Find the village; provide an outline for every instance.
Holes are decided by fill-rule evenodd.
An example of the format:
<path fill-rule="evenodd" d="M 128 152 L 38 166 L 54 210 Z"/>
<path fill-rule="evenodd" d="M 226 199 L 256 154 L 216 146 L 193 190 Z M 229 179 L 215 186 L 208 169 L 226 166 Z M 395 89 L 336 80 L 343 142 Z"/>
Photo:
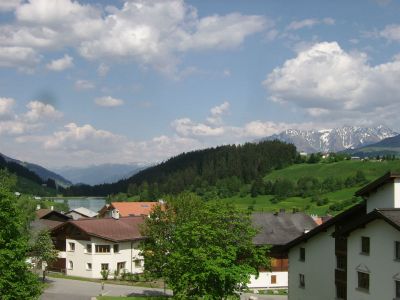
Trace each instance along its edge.
<path fill-rule="evenodd" d="M 258 276 L 252 275 L 245 291 L 259 296 L 269 291 L 274 295 L 288 295 L 288 300 L 307 299 L 358 299 L 360 294 L 365 299 L 390 298 L 396 299 L 400 297 L 400 276 L 397 261 L 400 261 L 400 242 L 398 238 L 400 227 L 400 174 L 388 173 L 358 190 L 356 194 L 364 199 L 364 202 L 356 205 L 334 217 L 328 216 L 322 217 L 310 216 L 302 212 L 287 212 L 283 210 L 275 212 L 256 212 L 251 215 L 252 225 L 259 230 L 252 242 L 258 246 L 270 246 L 271 266 L 268 270 L 260 269 Z M 63 213 L 48 209 L 37 209 L 36 214 L 37 218 L 32 225 L 33 230 L 48 228 L 58 253 L 58 260 L 49 266 L 43 266 L 43 270 L 56 271 L 71 277 L 85 278 L 110 279 L 114 276 L 124 278 L 142 274 L 146 264 L 137 245 L 146 238 L 140 234 L 140 227 L 156 206 L 164 206 L 164 201 L 158 202 L 114 202 L 107 204 L 97 213 L 84 208 L 79 208 Z M 324 268 L 323 275 L 314 270 Z M 257 296 L 249 296 L 249 299 L 257 299 Z"/>

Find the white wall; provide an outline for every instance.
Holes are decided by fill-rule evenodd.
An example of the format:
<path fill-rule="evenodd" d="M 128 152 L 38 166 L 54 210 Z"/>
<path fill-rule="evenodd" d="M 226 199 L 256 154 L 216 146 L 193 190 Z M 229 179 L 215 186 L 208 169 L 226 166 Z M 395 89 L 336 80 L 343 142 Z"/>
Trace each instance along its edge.
<path fill-rule="evenodd" d="M 347 286 L 348 299 L 355 300 L 366 300 L 389 299 L 391 300 L 395 298 L 395 287 L 394 278 L 400 281 L 400 262 L 394 260 L 394 241 L 400 241 L 400 232 L 382 220 L 376 220 L 368 224 L 364 228 L 358 229 L 352 232 L 348 239 L 348 288 Z M 358 285 L 357 269 L 370 271 L 369 293 L 363 292 L 356 289 Z M 360 254 L 361 250 L 361 236 L 370 237 L 370 255 L 366 255 Z"/>
<path fill-rule="evenodd" d="M 251 274 L 250 282 L 247 286 L 251 289 L 266 289 L 283 288 L 287 288 L 288 286 L 288 272 L 260 272 L 258 278 L 255 278 L 255 276 Z M 271 284 L 271 278 L 272 274 L 276 276 L 276 282 L 275 284 Z"/>
<path fill-rule="evenodd" d="M 143 260 L 139 253 L 138 246 L 138 242 L 123 242 L 119 243 L 119 253 L 114 253 L 113 247 L 114 243 L 101 239 L 92 237 L 90 241 L 75 240 L 67 239 L 66 242 L 66 259 L 67 275 L 94 278 L 101 278 L 101 263 L 108 263 L 110 272 L 109 279 L 113 278 L 113 273 L 117 268 L 117 262 L 125 262 L 125 267 L 127 272 L 138 273 L 143 273 Z M 95 244 L 110 245 L 110 253 L 95 253 Z M 75 251 L 69 251 L 69 242 L 75 242 Z M 92 243 L 92 253 L 87 253 L 86 249 L 86 245 Z M 141 259 L 141 267 L 135 267 L 134 259 Z M 87 263 L 92 263 L 92 270 L 87 270 Z M 73 269 L 69 269 L 69 261 L 73 261 Z"/>
<path fill-rule="evenodd" d="M 321 232 L 307 241 L 300 244 L 290 249 L 289 256 L 289 271 L 288 284 L 289 282 L 288 297 L 289 300 L 334 300 L 336 295 L 334 274 L 335 274 L 336 259 L 335 254 L 335 240 L 331 235 L 334 228 L 332 225 L 326 232 Z M 305 288 L 299 287 L 299 274 L 304 274 L 305 278 Z M 305 261 L 299 261 L 299 255 L 300 247 L 305 248 Z"/>
<path fill-rule="evenodd" d="M 372 194 L 367 198 L 367 214 L 376 208 L 393 208 L 395 204 L 394 205 L 395 193 L 395 185 L 397 190 L 399 189 L 399 185 L 400 183 L 392 184 L 393 183 L 388 183 L 380 187 Z"/>

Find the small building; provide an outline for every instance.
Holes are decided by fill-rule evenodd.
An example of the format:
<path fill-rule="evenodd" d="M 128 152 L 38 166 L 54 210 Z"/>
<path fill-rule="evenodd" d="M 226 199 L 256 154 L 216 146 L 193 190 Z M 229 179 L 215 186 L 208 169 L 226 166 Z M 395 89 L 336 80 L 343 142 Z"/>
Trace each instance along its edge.
<path fill-rule="evenodd" d="M 321 225 L 285 245 L 281 251 L 288 251 L 289 263 L 289 300 L 305 300 L 338 299 L 347 300 L 400 299 L 400 174 L 388 173 L 358 191 L 355 195 L 363 198 L 363 202 L 354 206 L 329 220 Z"/>
<path fill-rule="evenodd" d="M 282 209 L 279 213 L 265 212 L 257 212 L 252 214 L 252 225 L 260 231 L 253 240 L 254 245 L 265 246 L 263 245 L 275 246 L 274 250 L 271 254 L 271 270 L 260 270 L 258 278 L 251 276 L 251 280 L 248 286 L 251 289 L 259 290 L 268 289 L 286 289 L 288 286 L 288 261 L 287 254 L 279 251 L 279 247 L 285 244 L 317 226 L 312 217 L 301 212 L 287 213 Z"/>
<path fill-rule="evenodd" d="M 99 218 L 108 217 L 112 217 L 113 211 L 118 210 L 121 217 L 134 216 L 147 216 L 150 214 L 154 207 L 162 204 L 159 202 L 113 202 L 110 204 L 106 204 L 99 212 Z"/>
<path fill-rule="evenodd" d="M 40 208 L 35 211 L 36 216 L 35 220 L 31 222 L 30 226 L 33 233 L 37 233 L 38 231 L 46 229 L 50 230 L 63 223 L 71 219 L 72 218 L 64 214 L 53 209 L 40 209 Z"/>
<path fill-rule="evenodd" d="M 73 209 L 66 213 L 66 215 L 71 217 L 74 221 L 75 220 L 83 218 L 93 218 L 97 216 L 99 214 L 87 208 L 83 207 L 80 207 L 78 208 Z"/>
<path fill-rule="evenodd" d="M 59 271 L 64 271 L 67 275 L 91 278 L 101 278 L 101 270 L 108 270 L 111 277 L 114 271 L 122 272 L 124 270 L 131 273 L 142 273 L 144 265 L 143 259 L 140 255 L 138 244 L 143 238 L 140 233 L 140 226 L 144 221 L 143 217 L 119 217 L 117 213 L 113 218 L 100 218 L 71 220 L 53 229 L 51 234 L 57 250 L 59 250 L 59 261 L 57 267 Z"/>

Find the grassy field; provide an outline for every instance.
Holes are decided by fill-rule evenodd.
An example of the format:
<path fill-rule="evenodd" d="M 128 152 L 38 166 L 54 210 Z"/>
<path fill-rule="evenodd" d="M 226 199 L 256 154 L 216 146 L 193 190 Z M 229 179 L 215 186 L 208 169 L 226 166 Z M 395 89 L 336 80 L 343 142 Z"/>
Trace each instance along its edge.
<path fill-rule="evenodd" d="M 328 177 L 339 177 L 343 179 L 355 175 L 358 170 L 363 171 L 368 180 L 373 180 L 381 176 L 388 171 L 400 172 L 400 160 L 388 161 L 357 161 L 343 161 L 335 163 L 302 164 L 293 165 L 284 169 L 274 171 L 266 176 L 265 175 L 265 180 L 273 180 L 279 178 L 287 178 L 293 180 L 308 176 L 315 177 L 322 180 Z"/>
<path fill-rule="evenodd" d="M 400 172 L 400 159 L 393 161 L 345 161 L 334 163 L 302 164 L 293 165 L 284 169 L 274 171 L 264 177 L 264 180 L 274 180 L 280 178 L 286 178 L 295 181 L 302 177 L 315 177 L 322 181 L 327 177 L 340 178 L 345 179 L 350 176 L 354 176 L 358 170 L 363 171 L 367 179 L 371 181 L 381 176 L 388 171 Z M 232 203 L 241 209 L 247 210 L 250 209 L 254 211 L 277 211 L 281 209 L 288 211 L 295 209 L 306 212 L 310 214 L 324 215 L 329 213 L 334 215 L 340 212 L 336 211 L 329 211 L 330 204 L 341 202 L 352 198 L 357 190 L 363 186 L 358 187 L 346 188 L 341 190 L 320 195 L 321 198 L 327 198 L 329 203 L 319 206 L 309 197 L 304 198 L 298 197 L 293 197 L 287 198 L 277 203 L 271 203 L 272 195 L 265 195 L 254 197 L 248 195 L 244 197 L 236 196 L 216 201 Z M 349 208 L 347 205 L 344 209 Z"/>

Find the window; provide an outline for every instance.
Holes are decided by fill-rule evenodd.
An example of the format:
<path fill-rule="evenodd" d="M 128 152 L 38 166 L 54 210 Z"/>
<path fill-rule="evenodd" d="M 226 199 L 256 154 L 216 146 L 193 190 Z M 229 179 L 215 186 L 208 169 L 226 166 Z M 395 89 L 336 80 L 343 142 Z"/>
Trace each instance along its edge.
<path fill-rule="evenodd" d="M 395 295 L 396 297 L 394 298 L 399 299 L 400 299 L 400 281 L 395 281 Z"/>
<path fill-rule="evenodd" d="M 271 284 L 276 284 L 276 275 L 271 275 Z"/>
<path fill-rule="evenodd" d="M 361 272 L 357 272 L 358 274 L 358 288 L 360 289 L 367 290 L 368 292 L 369 288 L 369 274 L 367 273 Z"/>
<path fill-rule="evenodd" d="M 361 237 L 361 253 L 364 254 L 369 254 L 370 252 L 370 238 L 368 237 Z"/>
<path fill-rule="evenodd" d="M 113 247 L 114 253 L 119 253 L 119 244 L 114 244 Z"/>
<path fill-rule="evenodd" d="M 71 242 L 69 242 L 69 251 L 75 251 L 75 243 Z"/>
<path fill-rule="evenodd" d="M 91 244 L 87 244 L 86 247 L 86 253 L 92 253 L 92 245 Z"/>
<path fill-rule="evenodd" d="M 305 278 L 304 274 L 299 274 L 299 287 L 304 288 L 305 288 Z"/>
<path fill-rule="evenodd" d="M 142 266 L 142 261 L 140 259 L 136 259 L 134 260 L 135 264 L 135 268 L 141 268 Z"/>
<path fill-rule="evenodd" d="M 122 270 L 126 269 L 125 268 L 126 262 L 118 262 L 117 265 L 117 269 L 118 273 Z"/>
<path fill-rule="evenodd" d="M 110 245 L 96 245 L 95 248 L 96 253 L 110 253 Z"/>
<path fill-rule="evenodd" d="M 109 268 L 109 264 L 107 263 L 102 263 L 101 266 L 101 270 L 108 270 Z"/>
<path fill-rule="evenodd" d="M 399 241 L 395 241 L 395 258 L 396 260 L 400 260 L 400 243 Z"/>
<path fill-rule="evenodd" d="M 68 269 L 72 270 L 73 268 L 73 261 L 69 260 L 68 265 Z"/>
<path fill-rule="evenodd" d="M 87 271 L 88 270 L 92 270 L 92 263 L 87 263 L 86 266 Z"/>
<path fill-rule="evenodd" d="M 347 267 L 346 256 L 341 255 L 337 255 L 336 257 L 337 261 L 337 269 L 344 270 L 346 270 Z"/>
<path fill-rule="evenodd" d="M 305 248 L 300 248 L 299 260 L 301 261 L 305 261 Z"/>

